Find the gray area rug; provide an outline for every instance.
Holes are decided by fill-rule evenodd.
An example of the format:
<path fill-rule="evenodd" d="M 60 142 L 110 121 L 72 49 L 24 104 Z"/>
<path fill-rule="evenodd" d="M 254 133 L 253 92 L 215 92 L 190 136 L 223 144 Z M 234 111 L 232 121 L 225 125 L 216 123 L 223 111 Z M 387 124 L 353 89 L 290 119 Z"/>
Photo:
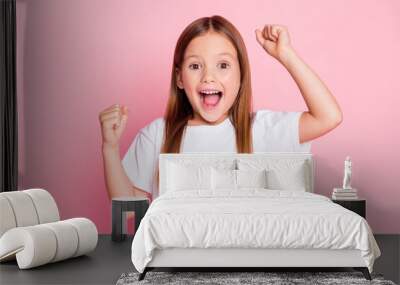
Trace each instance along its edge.
<path fill-rule="evenodd" d="M 152 271 L 148 272 L 143 280 L 138 281 L 139 273 L 134 272 L 128 273 L 123 273 L 115 284 L 120 285 L 147 284 L 155 284 L 159 285 L 166 284 L 178 285 L 189 284 L 222 284 L 226 285 L 237 284 L 266 284 L 270 285 L 315 284 L 341 285 L 350 284 L 373 284 L 396 285 L 394 282 L 384 279 L 382 274 L 371 274 L 371 281 L 365 279 L 361 272 L 165 272 Z"/>

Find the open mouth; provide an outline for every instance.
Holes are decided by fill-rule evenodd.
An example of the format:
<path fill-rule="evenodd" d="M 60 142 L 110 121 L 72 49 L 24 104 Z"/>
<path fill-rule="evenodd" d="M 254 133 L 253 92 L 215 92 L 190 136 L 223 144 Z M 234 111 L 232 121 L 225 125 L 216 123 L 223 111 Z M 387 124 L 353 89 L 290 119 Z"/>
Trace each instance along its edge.
<path fill-rule="evenodd" d="M 213 90 L 211 91 L 200 91 L 199 93 L 201 97 L 201 101 L 203 105 L 206 109 L 215 108 L 218 104 L 223 95 L 223 91 Z"/>

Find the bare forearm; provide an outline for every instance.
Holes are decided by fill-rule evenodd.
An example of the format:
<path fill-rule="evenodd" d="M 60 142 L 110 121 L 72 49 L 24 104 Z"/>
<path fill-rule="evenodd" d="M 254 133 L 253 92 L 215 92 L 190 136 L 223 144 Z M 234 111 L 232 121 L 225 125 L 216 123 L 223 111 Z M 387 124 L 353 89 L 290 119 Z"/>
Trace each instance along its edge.
<path fill-rule="evenodd" d="M 285 54 L 285 57 L 280 61 L 282 63 L 291 75 L 299 88 L 311 115 L 320 122 L 330 123 L 334 124 L 342 120 L 342 113 L 340 108 L 334 97 L 323 82 L 318 76 L 297 54 L 294 49 L 290 48 Z"/>
<path fill-rule="evenodd" d="M 103 144 L 102 148 L 104 164 L 104 173 L 106 185 L 108 192 L 109 198 L 129 196 L 147 196 L 150 195 L 146 192 L 134 187 L 127 176 L 121 162 L 119 151 L 119 147 L 112 147 L 104 145 Z"/>

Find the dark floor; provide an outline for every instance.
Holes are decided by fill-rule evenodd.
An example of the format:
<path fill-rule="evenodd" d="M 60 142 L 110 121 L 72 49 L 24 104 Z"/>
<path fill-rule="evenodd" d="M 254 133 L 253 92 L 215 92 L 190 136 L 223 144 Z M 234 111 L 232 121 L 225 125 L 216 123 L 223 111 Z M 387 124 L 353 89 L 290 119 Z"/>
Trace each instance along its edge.
<path fill-rule="evenodd" d="M 27 270 L 19 270 L 15 261 L 0 264 L 0 285 L 13 284 L 115 284 L 121 274 L 125 272 L 134 271 L 130 256 L 132 237 L 123 242 L 112 242 L 109 235 L 100 235 L 98 244 L 96 250 L 86 256 L 82 256 L 72 259 L 62 261 Z M 375 237 L 382 252 L 382 256 L 376 260 L 374 267 L 374 273 L 382 273 L 386 279 L 392 280 L 399 285 L 400 271 L 400 235 L 376 235 Z"/>

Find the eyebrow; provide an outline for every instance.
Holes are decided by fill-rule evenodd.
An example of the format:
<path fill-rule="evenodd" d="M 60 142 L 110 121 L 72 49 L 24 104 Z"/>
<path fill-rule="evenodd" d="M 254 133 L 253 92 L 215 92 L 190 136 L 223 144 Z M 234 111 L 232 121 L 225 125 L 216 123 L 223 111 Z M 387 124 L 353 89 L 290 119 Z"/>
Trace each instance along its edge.
<path fill-rule="evenodd" d="M 218 56 L 222 55 L 226 55 L 232 58 L 233 60 L 234 56 L 230 53 L 226 52 L 221 52 L 223 53 L 219 53 Z M 187 59 L 191 57 L 200 57 L 197 55 L 189 55 L 184 58 Z"/>

